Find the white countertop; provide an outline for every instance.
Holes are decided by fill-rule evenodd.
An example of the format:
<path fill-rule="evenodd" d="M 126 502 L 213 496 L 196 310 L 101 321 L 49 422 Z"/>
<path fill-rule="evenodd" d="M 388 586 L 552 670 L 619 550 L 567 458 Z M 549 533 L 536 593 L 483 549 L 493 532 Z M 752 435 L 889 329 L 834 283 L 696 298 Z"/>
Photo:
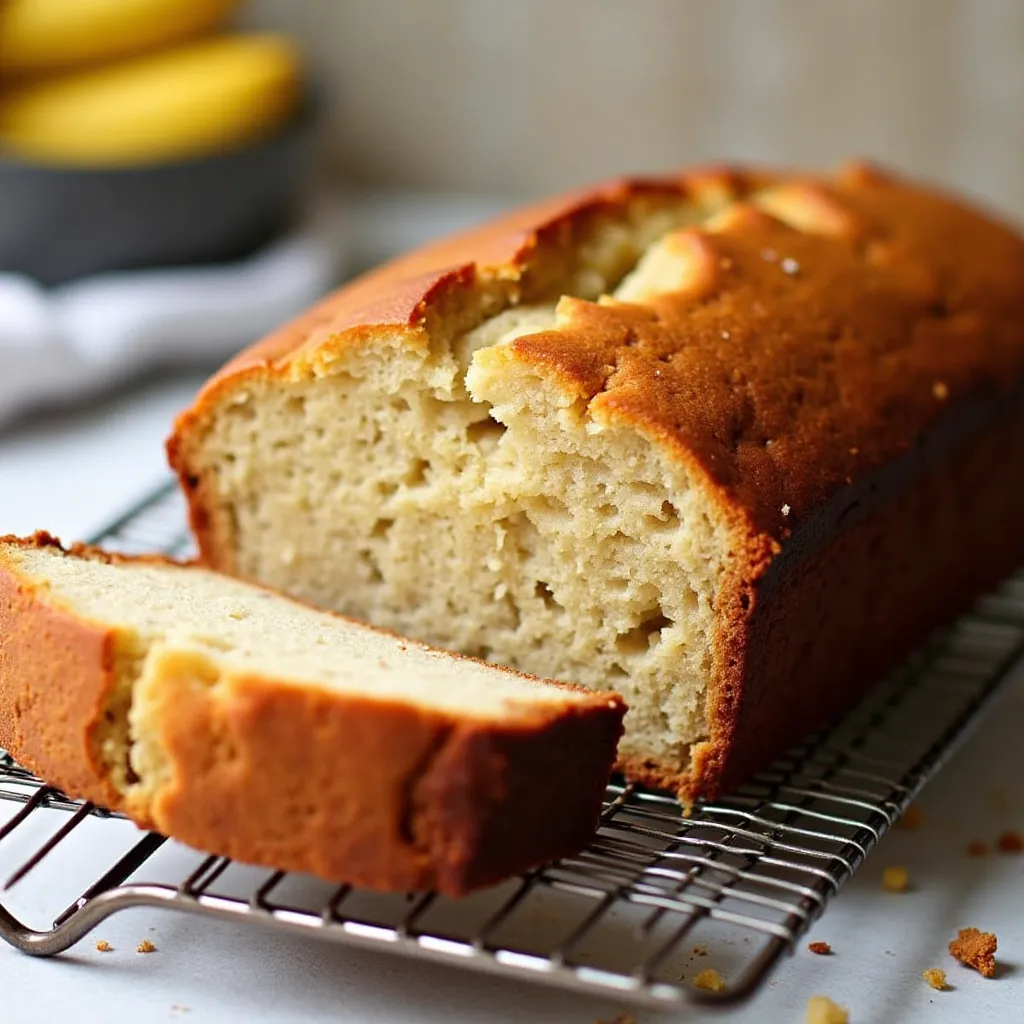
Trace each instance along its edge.
<path fill-rule="evenodd" d="M 761 1024 L 801 1022 L 808 995 L 822 993 L 849 1007 L 852 1022 L 1021 1021 L 1024 1009 L 1024 855 L 967 858 L 964 847 L 972 838 L 992 842 L 1004 828 L 1024 828 L 1024 686 L 1018 678 L 977 733 L 922 798 L 923 827 L 891 833 L 808 936 L 832 943 L 834 956 L 817 958 L 803 948 L 781 964 L 766 988 L 752 1002 L 721 1014 L 700 1010 L 674 1015 L 637 1012 L 637 1022 L 720 1019 Z M 225 1022 L 329 1021 L 343 1022 L 561 1022 L 583 1024 L 612 1019 L 627 1007 L 539 988 L 301 938 L 141 909 L 116 916 L 71 952 L 52 960 L 32 960 L 0 947 L 0 988 L 4 1019 L 22 1022 L 72 1020 L 79 1024 L 152 1021 Z M 162 443 L 173 413 L 192 397 L 197 377 L 153 381 L 77 412 L 35 417 L 0 434 L 0 533 L 47 529 L 67 539 L 89 536 L 163 477 Z M 944 949 L 958 928 L 971 924 L 999 935 L 1001 973 L 991 981 L 956 965 Z M 902 896 L 880 890 L 880 870 L 888 864 L 907 866 L 914 888 Z M 953 991 L 935 993 L 921 979 L 921 970 L 933 966 L 946 968 Z M 143 957 L 133 949 L 145 936 L 153 939 L 159 951 Z M 97 936 L 109 940 L 115 951 L 103 955 L 92 948 Z M 0 845 L 0 870 L 11 864 Z"/>

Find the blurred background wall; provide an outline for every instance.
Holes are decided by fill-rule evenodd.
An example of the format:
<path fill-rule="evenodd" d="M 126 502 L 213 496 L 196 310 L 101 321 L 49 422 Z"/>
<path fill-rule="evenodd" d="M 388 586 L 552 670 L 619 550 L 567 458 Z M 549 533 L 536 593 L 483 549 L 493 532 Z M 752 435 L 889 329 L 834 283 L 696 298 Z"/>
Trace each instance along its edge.
<path fill-rule="evenodd" d="M 625 171 L 655 171 L 706 159 L 739 158 L 827 166 L 849 154 L 871 155 L 979 195 L 1024 218 L 1024 2 L 1020 0 L 305 0 L 253 0 L 247 20 L 295 32 L 333 104 L 328 142 L 332 168 L 355 184 L 509 195 L 537 194 Z"/>

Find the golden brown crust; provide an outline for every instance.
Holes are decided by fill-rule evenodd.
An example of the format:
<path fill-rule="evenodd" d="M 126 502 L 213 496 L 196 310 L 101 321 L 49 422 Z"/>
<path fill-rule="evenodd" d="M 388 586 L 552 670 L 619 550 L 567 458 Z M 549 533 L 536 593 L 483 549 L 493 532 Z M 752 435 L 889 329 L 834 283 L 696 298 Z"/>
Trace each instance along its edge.
<path fill-rule="evenodd" d="M 330 880 L 386 889 L 436 889 L 454 896 L 580 849 L 594 832 L 625 709 L 614 695 L 592 695 L 587 701 L 520 710 L 509 723 L 477 720 L 270 679 L 230 678 L 213 685 L 193 653 L 162 652 L 157 666 L 159 745 L 170 760 L 170 776 L 151 797 L 124 799 L 112 786 L 95 748 L 95 728 L 113 684 L 111 665 L 112 631 L 57 608 L 41 589 L 20 579 L 16 566 L 4 561 L 0 545 L 0 739 L 15 758 L 69 793 L 130 814 L 138 823 L 205 850 L 279 868 L 313 873 Z M 80 547 L 79 555 L 131 563 L 134 559 Z M 549 782 L 556 773 L 568 782 L 571 799 Z M 18 544 L 58 545 L 42 534 Z"/>
<path fill-rule="evenodd" d="M 193 846 L 276 867 L 313 873 L 325 879 L 382 889 L 434 889 L 456 895 L 582 848 L 593 832 L 618 731 L 611 716 L 586 707 L 579 715 L 565 709 L 510 726 L 454 722 L 450 717 L 256 679 L 233 680 L 215 691 L 196 683 L 189 671 L 165 677 L 162 745 L 177 766 L 171 782 L 159 792 L 150 810 L 156 828 Z M 547 780 L 569 751 L 580 790 L 570 802 L 553 795 Z"/>
<path fill-rule="evenodd" d="M 733 535 L 733 562 L 717 594 L 713 676 L 708 691 L 709 739 L 694 749 L 691 774 L 658 764 L 624 764 L 631 776 L 695 796 L 719 792 L 846 707 L 880 672 L 1024 557 L 1024 540 L 1015 508 L 1024 502 L 1024 474 L 1002 462 L 986 480 L 976 470 L 1019 443 L 1024 371 L 1024 242 L 1015 232 L 935 191 L 908 183 L 864 165 L 849 165 L 831 177 L 716 169 L 655 182 L 621 181 L 523 211 L 394 262 L 334 294 L 311 313 L 236 359 L 214 378 L 178 423 L 168 454 L 184 485 L 201 550 L 214 565 L 232 569 L 230 525 L 212 521 L 218 507 L 208 483 L 190 469 L 190 449 L 222 396 L 250 375 L 299 375 L 318 360 L 400 330 L 410 346 L 425 344 L 430 315 L 483 280 L 515 281 L 525 298 L 542 265 L 572 249 L 591 217 L 623 213 L 638 195 L 673 195 L 710 210 L 709 196 L 725 196 L 730 204 L 703 226 L 677 234 L 672 244 L 681 284 L 664 294 L 645 294 L 631 303 L 563 299 L 556 328 L 518 338 L 477 357 L 552 377 L 594 417 L 639 431 L 703 481 Z M 882 557 L 910 555 L 909 576 L 892 580 Z M 965 486 L 977 486 L 977 502 L 958 500 Z"/>
<path fill-rule="evenodd" d="M 850 515 L 828 543 L 807 554 L 792 543 L 754 590 L 746 610 L 738 602 L 730 618 L 747 624 L 720 642 L 720 651 L 730 659 L 710 709 L 715 717 L 711 741 L 699 750 L 695 778 L 679 780 L 682 788 L 694 795 L 712 796 L 737 785 L 803 737 L 808 730 L 834 720 L 880 676 L 924 641 L 933 629 L 968 609 L 977 595 L 997 584 L 1012 568 L 1024 561 L 1024 535 L 1019 511 L 1024 505 L 1024 460 L 1006 458 L 1024 445 L 1024 414 L 1019 414 L 962 446 L 871 508 L 867 503 Z"/>

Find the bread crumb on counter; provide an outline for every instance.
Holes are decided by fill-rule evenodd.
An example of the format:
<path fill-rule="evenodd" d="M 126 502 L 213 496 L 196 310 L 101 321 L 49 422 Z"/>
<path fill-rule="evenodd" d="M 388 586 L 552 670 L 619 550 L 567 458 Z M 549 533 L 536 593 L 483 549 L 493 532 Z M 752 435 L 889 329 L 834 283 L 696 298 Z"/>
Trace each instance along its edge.
<path fill-rule="evenodd" d="M 100 940 L 95 943 L 95 949 L 99 952 L 104 953 L 113 951 L 113 948 L 107 940 Z"/>
<path fill-rule="evenodd" d="M 716 970 L 712 968 L 708 968 L 699 972 L 694 979 L 693 986 L 698 989 L 719 993 L 725 991 L 726 987 L 725 981 L 721 974 Z"/>
<path fill-rule="evenodd" d="M 832 948 L 829 943 L 822 941 L 816 941 L 808 944 L 808 950 L 813 953 L 819 955 L 830 955 L 832 952 Z"/>
<path fill-rule="evenodd" d="M 906 868 L 899 866 L 889 866 L 884 869 L 882 875 L 882 887 L 885 891 L 895 893 L 903 893 L 907 891 L 909 887 L 909 876 Z"/>
<path fill-rule="evenodd" d="M 1000 852 L 1007 853 L 1019 853 L 1024 852 L 1024 836 L 1019 832 L 1015 830 L 1007 830 L 1000 835 L 997 841 L 997 847 Z"/>
<path fill-rule="evenodd" d="M 932 988 L 940 991 L 948 989 L 946 974 L 944 970 L 937 968 L 930 968 L 923 971 L 923 978 Z"/>
<path fill-rule="evenodd" d="M 148 939 L 143 939 L 136 948 L 137 953 L 148 954 L 154 952 L 158 948 Z"/>
<path fill-rule="evenodd" d="M 806 1012 L 806 1024 L 849 1024 L 849 1012 L 825 996 L 816 995 L 809 999 Z"/>
<path fill-rule="evenodd" d="M 986 857 L 989 851 L 987 844 L 979 840 L 973 840 L 967 844 L 967 855 L 971 857 Z"/>
<path fill-rule="evenodd" d="M 997 938 L 993 933 L 983 932 L 976 928 L 971 927 L 959 930 L 957 938 L 950 942 L 948 948 L 951 955 L 962 964 L 976 970 L 986 978 L 992 978 L 995 973 L 995 953 L 997 949 Z"/>
<path fill-rule="evenodd" d="M 925 817 L 922 811 L 915 805 L 911 804 L 906 809 L 896 823 L 896 827 L 902 829 L 914 830 L 920 828 L 924 823 Z"/>

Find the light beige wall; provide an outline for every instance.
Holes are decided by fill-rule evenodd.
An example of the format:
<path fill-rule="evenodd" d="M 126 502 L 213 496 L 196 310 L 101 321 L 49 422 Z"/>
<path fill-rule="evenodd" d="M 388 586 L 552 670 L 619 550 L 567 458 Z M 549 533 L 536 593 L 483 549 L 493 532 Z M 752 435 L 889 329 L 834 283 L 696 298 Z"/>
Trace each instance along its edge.
<path fill-rule="evenodd" d="M 1024 217 L 1024 0 L 254 0 L 254 17 L 295 30 L 334 100 L 329 144 L 339 167 L 354 180 L 481 192 L 538 193 L 625 171 L 658 170 L 709 159 L 740 158 L 826 166 L 851 153 L 881 157 L 916 172 L 963 186 Z"/>

